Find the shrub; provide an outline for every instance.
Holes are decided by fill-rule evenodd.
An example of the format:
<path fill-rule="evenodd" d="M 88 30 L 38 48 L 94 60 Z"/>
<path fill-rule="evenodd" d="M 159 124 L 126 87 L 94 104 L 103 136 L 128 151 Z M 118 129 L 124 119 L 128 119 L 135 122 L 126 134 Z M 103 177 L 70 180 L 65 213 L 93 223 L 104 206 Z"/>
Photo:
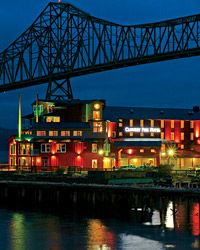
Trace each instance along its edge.
<path fill-rule="evenodd" d="M 65 171 L 65 168 L 64 167 L 60 167 L 56 169 L 56 173 L 59 175 L 63 175 Z"/>
<path fill-rule="evenodd" d="M 172 170 L 174 166 L 175 165 L 169 164 L 165 164 L 163 165 L 159 165 L 158 168 L 158 173 L 162 176 L 171 175 Z"/>

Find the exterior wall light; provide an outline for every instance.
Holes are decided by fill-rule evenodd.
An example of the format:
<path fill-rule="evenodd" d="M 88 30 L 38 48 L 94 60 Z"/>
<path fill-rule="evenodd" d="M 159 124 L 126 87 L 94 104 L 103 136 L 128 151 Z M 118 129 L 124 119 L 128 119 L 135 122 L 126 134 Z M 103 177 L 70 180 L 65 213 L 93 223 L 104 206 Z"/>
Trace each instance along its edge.
<path fill-rule="evenodd" d="M 42 162 L 41 161 L 41 158 L 37 158 L 36 161 L 38 163 Z"/>
<path fill-rule="evenodd" d="M 129 155 L 133 154 L 133 150 L 132 149 L 128 149 L 127 152 Z"/>
<path fill-rule="evenodd" d="M 98 110 L 99 110 L 101 106 L 100 105 L 99 103 L 95 103 L 94 106 L 95 109 Z"/>
<path fill-rule="evenodd" d="M 98 152 L 99 155 L 103 155 L 104 153 L 103 149 L 100 149 Z"/>

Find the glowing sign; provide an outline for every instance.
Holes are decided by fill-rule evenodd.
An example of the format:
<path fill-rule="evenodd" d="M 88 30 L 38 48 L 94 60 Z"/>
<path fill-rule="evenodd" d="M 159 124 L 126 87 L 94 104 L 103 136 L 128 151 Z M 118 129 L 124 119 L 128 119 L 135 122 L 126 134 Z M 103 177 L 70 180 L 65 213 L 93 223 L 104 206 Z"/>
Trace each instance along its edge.
<path fill-rule="evenodd" d="M 125 127 L 125 132 L 130 133 L 130 132 L 141 133 L 160 133 L 161 131 L 161 129 L 160 128 L 146 127 Z"/>

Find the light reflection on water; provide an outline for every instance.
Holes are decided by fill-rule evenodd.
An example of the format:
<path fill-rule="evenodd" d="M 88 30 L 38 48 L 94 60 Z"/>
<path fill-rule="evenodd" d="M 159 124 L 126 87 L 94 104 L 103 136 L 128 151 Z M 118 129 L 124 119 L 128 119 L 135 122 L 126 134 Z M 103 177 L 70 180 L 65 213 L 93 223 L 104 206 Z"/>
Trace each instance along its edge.
<path fill-rule="evenodd" d="M 14 213 L 12 216 L 10 224 L 10 235 L 12 235 L 11 241 L 11 245 L 13 250 L 25 250 L 26 248 L 26 244 L 25 240 L 27 237 L 25 227 L 24 215 L 19 213 Z"/>
<path fill-rule="evenodd" d="M 166 217 L 165 222 L 166 228 L 172 228 L 173 230 L 174 226 L 174 213 L 176 213 L 173 203 L 173 202 L 170 201 L 167 208 Z"/>
<path fill-rule="evenodd" d="M 76 249 L 80 250 L 84 249 L 89 250 L 135 250 L 141 250 L 146 249 L 151 250 L 175 249 L 179 250 L 200 249 L 200 243 L 199 239 L 200 233 L 200 222 L 199 211 L 200 207 L 198 202 L 179 201 L 179 202 L 169 201 L 163 209 L 161 214 L 158 208 L 154 209 L 148 216 L 141 215 L 141 211 L 127 220 L 123 219 L 112 219 L 108 218 L 98 219 L 87 216 L 86 218 L 76 214 L 58 215 L 30 212 L 18 212 L 6 210 L 0 210 L 0 249 L 7 250 L 51 250 Z M 134 216 L 136 216 L 141 221 L 136 221 Z"/>
<path fill-rule="evenodd" d="M 101 220 L 97 219 L 90 219 L 88 222 L 88 243 L 87 249 L 104 249 L 106 250 L 115 249 L 115 234 L 110 231 L 109 230 L 102 222 Z"/>

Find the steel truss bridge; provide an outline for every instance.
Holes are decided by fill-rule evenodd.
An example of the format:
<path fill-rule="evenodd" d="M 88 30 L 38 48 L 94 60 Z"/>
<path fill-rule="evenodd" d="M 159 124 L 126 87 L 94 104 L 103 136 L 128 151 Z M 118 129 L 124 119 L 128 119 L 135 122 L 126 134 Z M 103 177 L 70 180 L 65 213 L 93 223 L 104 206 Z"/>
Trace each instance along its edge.
<path fill-rule="evenodd" d="M 200 15 L 196 15 L 160 22 L 148 24 L 127 26 L 118 24 L 97 18 L 67 3 L 49 3 L 31 26 L 6 49 L 0 53 L 0 92 L 2 92 L 36 85 L 44 83 L 48 83 L 46 99 L 74 99 L 70 82 L 70 78 L 83 75 L 114 69 L 161 61 L 200 55 Z"/>

